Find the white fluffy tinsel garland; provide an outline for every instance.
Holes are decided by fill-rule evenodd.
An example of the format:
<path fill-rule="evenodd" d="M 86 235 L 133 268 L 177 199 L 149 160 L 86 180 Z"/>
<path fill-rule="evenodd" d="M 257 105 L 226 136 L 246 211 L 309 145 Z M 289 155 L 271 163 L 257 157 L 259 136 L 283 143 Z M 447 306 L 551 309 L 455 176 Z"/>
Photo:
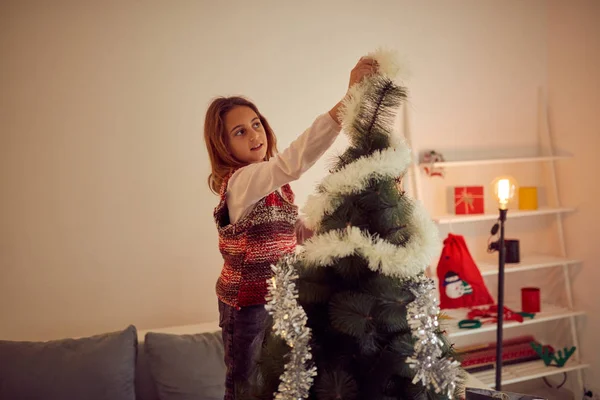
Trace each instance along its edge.
<path fill-rule="evenodd" d="M 324 178 L 320 185 L 323 189 L 322 193 L 309 196 L 302 210 L 306 217 L 305 224 L 310 229 L 316 229 L 325 214 L 330 213 L 340 205 L 340 196 L 361 192 L 365 189 L 371 178 L 383 179 L 388 178 L 397 178 L 405 172 L 411 161 L 411 155 L 409 147 L 398 137 L 391 137 L 392 147 L 374 153 L 367 157 L 363 157 Z"/>
<path fill-rule="evenodd" d="M 345 257 L 355 254 L 359 254 L 367 260 L 370 269 L 385 275 L 403 278 L 408 278 L 422 273 L 434 256 L 442 249 L 437 228 L 420 203 L 416 203 L 413 208 L 411 224 L 412 234 L 405 246 L 398 246 L 376 236 L 363 232 L 357 227 L 351 227 L 318 235 L 305 242 L 303 246 L 303 256 L 308 265 L 321 266 L 328 266 L 333 264 L 336 259 Z"/>

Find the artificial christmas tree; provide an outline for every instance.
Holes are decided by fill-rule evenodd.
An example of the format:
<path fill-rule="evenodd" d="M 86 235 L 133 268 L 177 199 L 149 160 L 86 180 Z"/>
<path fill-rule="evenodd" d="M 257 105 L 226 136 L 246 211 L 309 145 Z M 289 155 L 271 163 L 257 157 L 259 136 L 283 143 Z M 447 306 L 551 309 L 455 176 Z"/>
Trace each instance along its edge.
<path fill-rule="evenodd" d="M 275 275 L 271 282 L 268 309 L 273 318 L 268 326 L 261 357 L 252 380 L 237 397 L 250 399 L 314 399 L 318 400 L 439 399 L 451 398 L 461 385 L 462 371 L 453 357 L 452 348 L 445 339 L 437 321 L 439 310 L 433 282 L 424 276 L 424 271 L 441 247 L 437 229 L 420 204 L 407 197 L 397 184 L 410 165 L 410 151 L 393 128 L 398 109 L 406 97 L 406 89 L 393 81 L 399 69 L 391 54 L 379 51 L 372 55 L 379 63 L 379 72 L 351 88 L 341 112 L 343 130 L 349 137 L 349 147 L 339 157 L 328 176 L 317 187 L 316 194 L 310 197 L 304 209 L 309 227 L 316 232 L 293 257 L 288 257 L 273 267 Z"/>

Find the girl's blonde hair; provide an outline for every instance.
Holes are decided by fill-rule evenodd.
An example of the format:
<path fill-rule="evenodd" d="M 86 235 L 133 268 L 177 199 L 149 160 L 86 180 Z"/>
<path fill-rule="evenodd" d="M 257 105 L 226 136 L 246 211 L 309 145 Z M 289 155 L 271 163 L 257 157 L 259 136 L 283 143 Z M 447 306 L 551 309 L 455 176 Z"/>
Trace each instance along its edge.
<path fill-rule="evenodd" d="M 235 107 L 243 106 L 251 108 L 258 116 L 265 131 L 267 138 L 267 151 L 265 160 L 269 159 L 277 152 L 276 143 L 276 138 L 273 131 L 265 117 L 261 114 L 255 104 L 245 98 L 238 96 L 231 97 L 219 97 L 214 99 L 207 110 L 204 125 L 204 136 L 211 165 L 211 172 L 208 178 L 208 183 L 209 187 L 214 193 L 218 194 L 224 179 L 233 170 L 244 166 L 248 163 L 239 162 L 231 153 L 228 146 L 229 137 L 226 131 L 224 120 L 227 113 Z"/>

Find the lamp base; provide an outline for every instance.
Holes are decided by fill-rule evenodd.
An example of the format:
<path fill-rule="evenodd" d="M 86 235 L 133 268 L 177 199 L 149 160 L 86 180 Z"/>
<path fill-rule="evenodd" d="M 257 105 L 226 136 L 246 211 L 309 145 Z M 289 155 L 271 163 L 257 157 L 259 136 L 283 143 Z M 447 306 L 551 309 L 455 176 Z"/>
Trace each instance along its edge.
<path fill-rule="evenodd" d="M 502 385 L 502 366 L 503 342 L 504 302 L 504 282 L 506 249 L 505 244 L 505 223 L 508 209 L 500 207 L 499 212 L 500 238 L 498 242 L 499 246 L 499 260 L 498 283 L 498 309 L 497 318 L 496 363 L 496 374 L 495 387 L 497 391 L 501 391 Z"/>

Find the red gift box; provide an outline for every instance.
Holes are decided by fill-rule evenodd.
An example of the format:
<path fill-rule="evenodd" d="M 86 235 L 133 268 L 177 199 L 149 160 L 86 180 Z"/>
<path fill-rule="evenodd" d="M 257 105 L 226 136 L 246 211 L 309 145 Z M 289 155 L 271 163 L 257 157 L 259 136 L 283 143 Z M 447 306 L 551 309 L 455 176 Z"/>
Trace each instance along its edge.
<path fill-rule="evenodd" d="M 463 348 L 456 348 L 457 356 L 460 357 L 462 368 L 471 373 L 493 369 L 496 361 L 496 342 L 487 344 L 479 345 Z M 503 340 L 502 365 L 508 365 L 530 361 L 539 360 L 540 356 L 531 346 L 532 342 L 539 344 L 532 336 L 523 336 L 508 340 Z"/>
<path fill-rule="evenodd" d="M 459 215 L 470 214 L 484 214 L 484 190 L 483 186 L 469 186 L 467 187 L 454 187 L 454 196 L 455 214 Z"/>

